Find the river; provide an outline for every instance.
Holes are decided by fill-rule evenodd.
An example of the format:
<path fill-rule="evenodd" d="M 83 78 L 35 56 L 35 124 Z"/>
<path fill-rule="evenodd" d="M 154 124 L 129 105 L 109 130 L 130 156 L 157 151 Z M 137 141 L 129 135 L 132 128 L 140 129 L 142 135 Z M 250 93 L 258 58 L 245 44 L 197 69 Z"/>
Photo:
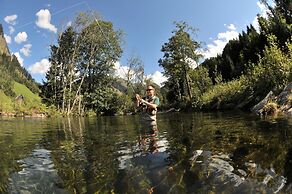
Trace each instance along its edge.
<path fill-rule="evenodd" d="M 126 116 L 79 118 L 48 118 L 42 119 L 0 117 L 0 193 L 117 193 L 292 193 L 292 119 L 285 117 L 276 117 L 263 118 L 250 114 L 239 112 L 218 112 L 214 113 L 176 113 L 158 114 L 158 135 L 149 135 L 140 130 L 139 116 Z"/>

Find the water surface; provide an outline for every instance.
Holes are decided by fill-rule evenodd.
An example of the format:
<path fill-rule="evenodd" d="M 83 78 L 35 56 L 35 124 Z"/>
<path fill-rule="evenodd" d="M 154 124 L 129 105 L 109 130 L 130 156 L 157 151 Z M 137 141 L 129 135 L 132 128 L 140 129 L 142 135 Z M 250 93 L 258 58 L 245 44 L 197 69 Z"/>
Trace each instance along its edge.
<path fill-rule="evenodd" d="M 175 113 L 158 115 L 158 135 L 152 135 L 141 131 L 138 116 L 121 116 L 113 117 L 57 119 L 7 118 L 0 118 L 0 193 L 124 193 L 292 193 L 292 120 L 288 118 L 260 118 L 254 115 L 237 112 L 217 113 L 195 113 L 191 114 Z"/>

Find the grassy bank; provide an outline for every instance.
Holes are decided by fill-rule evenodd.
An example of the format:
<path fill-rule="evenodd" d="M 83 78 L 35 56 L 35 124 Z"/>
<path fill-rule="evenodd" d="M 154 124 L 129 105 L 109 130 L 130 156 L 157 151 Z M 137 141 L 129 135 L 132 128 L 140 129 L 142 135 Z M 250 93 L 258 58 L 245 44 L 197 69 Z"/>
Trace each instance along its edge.
<path fill-rule="evenodd" d="M 16 96 L 8 96 L 3 92 L 5 91 L 0 90 L 0 111 L 1 115 L 8 116 L 41 116 L 48 115 L 51 111 L 41 102 L 41 98 L 36 94 L 35 94 L 29 89 L 24 85 L 17 82 L 13 82 L 13 87 L 12 89 Z"/>

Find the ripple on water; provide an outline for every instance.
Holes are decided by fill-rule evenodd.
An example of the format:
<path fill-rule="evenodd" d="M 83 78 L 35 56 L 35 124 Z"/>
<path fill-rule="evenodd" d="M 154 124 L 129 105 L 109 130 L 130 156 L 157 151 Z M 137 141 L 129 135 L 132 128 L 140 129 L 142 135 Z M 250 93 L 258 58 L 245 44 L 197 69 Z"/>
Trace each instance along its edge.
<path fill-rule="evenodd" d="M 10 179 L 9 193 L 68 193 L 62 189 L 57 186 L 60 182 L 57 172 L 54 168 L 53 162 L 51 158 L 51 151 L 42 148 L 40 149 L 34 149 L 30 156 L 20 160 L 18 160 L 19 165 L 22 169 L 17 172 L 13 172 L 10 176 L 9 181 Z"/>
<path fill-rule="evenodd" d="M 214 187 L 217 192 L 225 191 L 229 190 L 232 194 L 237 191 L 241 191 L 244 193 L 248 192 L 252 192 L 250 189 L 261 191 L 265 191 L 268 193 L 277 193 L 281 191 L 284 187 L 287 180 L 283 175 L 277 174 L 273 168 L 267 169 L 263 169 L 253 161 L 249 161 L 245 163 L 245 169 L 240 169 L 233 166 L 233 162 L 228 154 L 218 153 L 215 154 L 209 151 L 197 150 L 193 152 L 193 156 L 190 158 L 191 172 L 198 173 L 205 176 L 199 178 L 206 183 L 206 190 L 210 185 Z"/>

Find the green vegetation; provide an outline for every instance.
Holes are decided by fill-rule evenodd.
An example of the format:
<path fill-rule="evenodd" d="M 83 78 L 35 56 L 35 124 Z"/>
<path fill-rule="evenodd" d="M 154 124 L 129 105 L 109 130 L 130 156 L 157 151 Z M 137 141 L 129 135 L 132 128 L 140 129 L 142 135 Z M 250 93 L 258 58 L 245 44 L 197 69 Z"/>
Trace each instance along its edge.
<path fill-rule="evenodd" d="M 194 39 L 196 29 L 183 22 L 175 22 L 175 27 L 169 40 L 162 45 L 163 56 L 158 62 L 164 70 L 164 74 L 168 79 L 162 88 L 155 84 L 157 96 L 161 99 L 163 109 L 173 107 L 191 111 L 201 109 L 248 109 L 260 101 L 272 90 L 276 96 L 292 79 L 292 46 L 291 1 L 275 0 L 275 7 L 269 6 L 267 2 L 262 0 L 269 10 L 267 19 L 258 15 L 259 30 L 257 30 L 251 25 L 235 39 L 228 42 L 222 53 L 216 57 L 207 59 L 200 64 L 200 42 Z M 97 13 L 80 13 L 75 19 L 72 26 L 67 27 L 60 34 L 56 45 L 51 45 L 50 68 L 46 75 L 46 80 L 41 87 L 40 95 L 43 102 L 53 110 L 65 115 L 87 115 L 93 112 L 98 115 L 108 115 L 132 113 L 136 111 L 133 105 L 135 92 L 144 95 L 144 89 L 147 84 L 153 84 L 152 80 L 145 76 L 143 62 L 136 56 L 130 57 L 127 64 L 128 68 L 125 72 L 125 79 L 117 78 L 114 74 L 114 66 L 121 56 L 123 51 L 121 46 L 123 35 L 122 30 L 115 30 L 111 22 L 101 20 Z M 0 57 L 0 70 L 3 74 L 0 78 L 1 111 L 30 112 L 46 112 L 47 110 L 37 95 L 39 91 L 38 86 L 26 70 L 20 66 L 15 56 L 10 56 L 9 51 L 4 51 Z M 26 98 L 25 103 L 20 106 L 15 104 L 14 99 L 21 94 Z"/>
<path fill-rule="evenodd" d="M 27 116 L 31 116 L 34 114 L 49 114 L 50 111 L 48 109 L 43 103 L 42 105 L 41 99 L 38 95 L 33 93 L 31 90 L 24 85 L 13 81 L 13 85 L 12 92 L 16 95 L 11 96 L 7 96 L 1 89 L 0 92 L 0 112 L 5 115 Z"/>
<path fill-rule="evenodd" d="M 61 33 L 58 40 L 58 45 L 51 45 L 51 56 L 49 59 L 52 65 L 46 75 L 46 80 L 42 89 L 42 96 L 45 102 L 50 105 L 54 105 L 62 114 L 67 115 L 74 113 L 82 115 L 87 111 L 93 111 L 97 113 L 109 111 L 115 100 L 111 87 L 113 82 L 113 78 L 112 74 L 114 69 L 114 63 L 120 58 L 122 51 L 120 45 L 122 35 L 121 31 L 114 31 L 112 23 L 97 19 L 100 17 L 95 13 L 80 13 L 76 18 L 74 24 Z"/>
<path fill-rule="evenodd" d="M 165 76 L 169 77 L 164 87 L 168 101 L 171 106 L 178 106 L 182 108 L 189 107 L 190 104 L 193 109 L 233 109 L 235 108 L 248 109 L 260 101 L 272 90 L 277 95 L 292 79 L 292 45 L 291 2 L 279 0 L 275 0 L 276 6 L 273 8 L 263 1 L 270 11 L 268 18 L 258 17 L 260 28 L 258 32 L 252 25 L 247 27 L 247 31 L 240 34 L 238 39 L 232 40 L 225 46 L 222 54 L 212 58 L 207 59 L 201 64 L 199 68 L 191 69 L 189 59 L 190 58 L 197 62 L 199 55 L 197 42 L 193 40 L 187 30 L 189 29 L 185 23 L 176 26 L 177 30 L 173 31 L 174 35 L 169 40 L 160 50 L 164 52 L 164 56 L 159 62 L 165 71 Z M 189 48 L 192 52 L 193 58 L 186 54 Z M 202 86 L 194 90 L 194 82 Z M 196 45 L 191 48 L 185 45 Z M 208 73 L 204 75 L 205 67 Z M 190 76 L 196 74 L 200 76 Z"/>
<path fill-rule="evenodd" d="M 1 89 L 0 91 L 0 112 L 9 112 L 13 110 L 13 104 L 11 98 L 10 98 L 7 96 L 5 94 Z"/>
<path fill-rule="evenodd" d="M 33 79 L 26 69 L 22 67 L 15 56 L 10 54 L 6 43 L 4 38 L 3 33 L 2 25 L 0 23 L 0 70 L 1 74 L 0 79 L 0 114 L 3 115 L 19 116 L 23 116 L 47 113 L 48 111 L 46 107 L 41 103 L 41 99 L 38 95 L 39 91 L 38 85 Z"/>
<path fill-rule="evenodd" d="M 25 85 L 17 83 L 18 82 L 14 82 L 14 87 L 13 92 L 14 90 L 15 94 L 19 95 L 23 95 L 26 100 L 27 98 L 26 102 L 39 104 L 40 102 L 41 104 L 41 98 L 26 87 Z"/>

